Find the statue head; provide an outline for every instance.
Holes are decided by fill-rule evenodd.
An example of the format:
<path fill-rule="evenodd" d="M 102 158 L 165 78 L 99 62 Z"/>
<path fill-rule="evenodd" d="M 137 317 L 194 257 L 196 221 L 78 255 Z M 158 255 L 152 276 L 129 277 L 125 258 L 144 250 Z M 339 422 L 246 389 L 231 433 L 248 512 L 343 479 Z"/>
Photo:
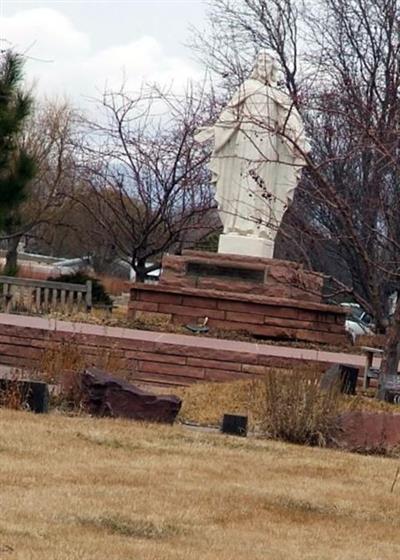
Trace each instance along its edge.
<path fill-rule="evenodd" d="M 259 81 L 267 85 L 275 86 L 277 83 L 280 70 L 280 65 L 277 56 L 273 51 L 269 50 L 261 50 L 258 55 L 250 77 Z"/>

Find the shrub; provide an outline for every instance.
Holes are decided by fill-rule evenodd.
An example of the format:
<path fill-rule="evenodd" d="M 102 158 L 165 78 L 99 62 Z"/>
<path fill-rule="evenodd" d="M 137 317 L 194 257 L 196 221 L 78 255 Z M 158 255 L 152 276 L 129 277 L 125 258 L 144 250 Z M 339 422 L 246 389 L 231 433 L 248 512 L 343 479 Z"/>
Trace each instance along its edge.
<path fill-rule="evenodd" d="M 294 443 L 324 446 L 334 441 L 338 426 L 338 417 L 340 413 L 342 399 L 338 386 L 328 391 L 321 390 L 319 386 L 320 378 L 320 373 L 315 371 L 308 372 L 292 371 L 281 372 L 271 371 L 265 378 L 265 398 L 263 414 L 262 429 L 269 437 Z"/>
<path fill-rule="evenodd" d="M 112 305 L 112 300 L 99 279 L 92 277 L 82 272 L 78 272 L 76 273 L 66 274 L 56 277 L 49 277 L 48 280 L 51 281 L 80 284 L 85 284 L 89 279 L 92 283 L 92 300 L 93 304 Z"/>
<path fill-rule="evenodd" d="M 79 337 L 72 335 L 59 343 L 55 342 L 44 350 L 40 359 L 36 376 L 41 380 L 57 386 L 57 392 L 53 397 L 53 404 L 59 408 L 76 411 L 82 411 L 84 407 L 81 385 L 81 375 L 85 368 L 94 365 L 111 373 L 124 376 L 126 372 L 126 367 L 116 348 L 82 348 L 79 344 Z"/>
<path fill-rule="evenodd" d="M 26 405 L 26 395 L 18 382 L 20 379 L 20 372 L 17 370 L 12 370 L 11 374 L 7 380 L 3 384 L 0 388 L 0 407 L 8 408 L 16 410 L 20 410 L 25 409 Z"/>

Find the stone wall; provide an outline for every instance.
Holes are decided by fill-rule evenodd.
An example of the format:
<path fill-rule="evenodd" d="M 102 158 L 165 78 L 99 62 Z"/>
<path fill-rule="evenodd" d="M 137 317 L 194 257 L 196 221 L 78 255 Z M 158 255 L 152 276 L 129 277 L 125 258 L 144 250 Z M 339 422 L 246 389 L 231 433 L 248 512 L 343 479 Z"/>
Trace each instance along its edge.
<path fill-rule="evenodd" d="M 293 368 L 303 368 L 305 363 L 312 363 L 322 370 L 327 364 L 343 360 L 343 355 L 325 353 L 310 349 L 284 348 L 246 342 L 217 339 L 187 335 L 180 335 L 56 321 L 39 318 L 0 314 L 0 364 L 18 367 L 36 368 L 40 370 L 43 353 L 50 348 L 57 351 L 67 344 L 83 353 L 87 365 L 99 365 L 98 358 L 106 352 L 111 353 L 123 367 L 128 380 L 156 385 L 186 385 L 200 381 L 224 381 L 242 379 L 263 375 L 272 367 Z M 357 356 L 361 365 L 363 359 Z"/>
<path fill-rule="evenodd" d="M 249 294 L 234 294 L 227 292 L 184 287 L 178 288 L 168 287 L 164 284 L 155 285 L 135 284 L 131 291 L 131 296 L 127 315 L 134 318 L 144 314 L 157 314 L 166 318 L 177 324 L 192 324 L 207 317 L 209 326 L 224 330 L 246 331 L 256 336 L 281 339 L 333 344 L 341 344 L 347 341 L 344 325 L 346 313 L 341 307 L 312 302 L 268 297 Z"/>

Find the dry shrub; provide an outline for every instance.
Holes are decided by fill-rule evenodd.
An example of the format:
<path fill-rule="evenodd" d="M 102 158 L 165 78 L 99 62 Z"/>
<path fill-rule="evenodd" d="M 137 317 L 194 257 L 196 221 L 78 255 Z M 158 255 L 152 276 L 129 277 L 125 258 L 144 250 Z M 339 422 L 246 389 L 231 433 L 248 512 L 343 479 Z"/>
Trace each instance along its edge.
<path fill-rule="evenodd" d="M 73 338 L 59 343 L 54 343 L 45 350 L 42 355 L 38 366 L 40 378 L 50 384 L 57 386 L 57 390 L 53 395 L 53 400 L 56 405 L 74 409 L 80 409 L 82 398 L 80 383 L 80 374 L 85 366 L 84 356 Z"/>
<path fill-rule="evenodd" d="M 5 385 L 0 390 L 0 407 L 2 407 L 16 410 L 20 410 L 26 408 L 26 402 L 27 396 L 24 392 L 21 385 L 17 382 L 21 379 L 20 371 L 14 369 L 5 381 Z"/>
<path fill-rule="evenodd" d="M 271 371 L 265 378 L 265 398 L 264 419 L 262 425 L 263 430 L 269 437 L 294 443 L 325 446 L 333 442 L 338 428 L 338 419 L 342 406 L 342 398 L 339 386 L 333 387 L 330 391 L 321 390 L 319 386 L 320 380 L 320 373 L 315 371 L 308 371 L 304 372 L 292 371 L 281 372 Z"/>
<path fill-rule="evenodd" d="M 72 336 L 65 338 L 60 342 L 55 341 L 44 350 L 39 365 L 39 370 L 45 377 L 47 382 L 52 383 L 60 383 L 60 376 L 66 371 L 76 371 L 81 372 L 85 367 L 94 366 L 104 369 L 113 373 L 118 373 L 124 371 L 124 363 L 119 352 L 115 347 L 107 348 L 94 347 L 89 348 L 80 346 L 81 336 Z"/>
<path fill-rule="evenodd" d="M 38 367 L 38 376 L 44 381 L 57 386 L 57 390 L 53 396 L 57 406 L 78 410 L 82 409 L 81 374 L 85 368 L 94 365 L 113 374 L 123 374 L 125 369 L 123 361 L 115 348 L 102 348 L 94 347 L 89 350 L 80 346 L 78 338 L 74 335 L 59 342 L 55 342 L 43 351 Z"/>

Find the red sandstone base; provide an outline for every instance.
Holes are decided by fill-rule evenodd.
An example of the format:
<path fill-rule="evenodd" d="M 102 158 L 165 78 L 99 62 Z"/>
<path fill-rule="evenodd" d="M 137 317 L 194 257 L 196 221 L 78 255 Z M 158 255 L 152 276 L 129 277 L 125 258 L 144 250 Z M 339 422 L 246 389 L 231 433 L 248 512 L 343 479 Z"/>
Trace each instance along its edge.
<path fill-rule="evenodd" d="M 347 450 L 368 453 L 379 453 L 383 454 L 392 452 L 399 448 L 400 442 L 400 414 L 395 414 L 384 412 L 348 411 L 341 416 L 340 421 L 340 431 L 338 437 L 338 444 Z"/>
<path fill-rule="evenodd" d="M 132 287 L 128 315 L 134 318 L 144 314 L 160 315 L 177 324 L 187 325 L 206 320 L 209 326 L 224 330 L 245 331 L 258 337 L 336 344 L 347 342 L 344 325 L 346 313 L 341 307 L 322 303 L 323 277 L 319 274 L 307 272 L 298 264 L 277 260 L 202 253 L 187 251 L 182 257 L 168 256 L 163 260 L 163 272 L 158 285 L 136 284 Z"/>
<path fill-rule="evenodd" d="M 135 384 L 169 386 L 184 386 L 199 382 L 217 382 L 243 380 L 262 377 L 272 368 L 295 369 L 304 370 L 304 362 L 311 363 L 322 372 L 332 363 L 342 362 L 350 363 L 362 368 L 364 357 L 318 351 L 314 349 L 290 348 L 196 336 L 134 330 L 123 328 L 58 321 L 50 319 L 17 315 L 0 314 L 0 364 L 36 372 L 45 371 L 47 359 L 45 355 L 47 351 L 65 353 L 72 347 L 83 358 L 85 366 L 104 367 L 104 356 L 109 356 L 118 363 L 118 369 L 126 380 Z"/>

